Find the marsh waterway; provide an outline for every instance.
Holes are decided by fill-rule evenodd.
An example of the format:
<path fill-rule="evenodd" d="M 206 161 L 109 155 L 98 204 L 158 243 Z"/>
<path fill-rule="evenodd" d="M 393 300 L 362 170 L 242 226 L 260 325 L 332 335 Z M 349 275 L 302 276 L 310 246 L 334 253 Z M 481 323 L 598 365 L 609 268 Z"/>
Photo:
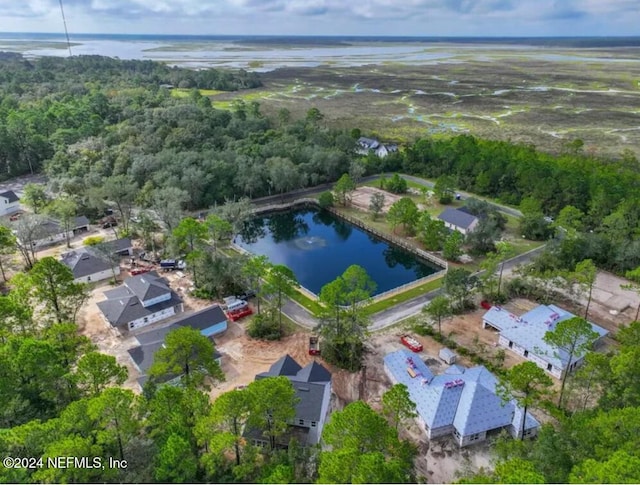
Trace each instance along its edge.
<path fill-rule="evenodd" d="M 350 265 L 355 264 L 364 268 L 377 285 L 375 295 L 432 274 L 442 269 L 422 260 L 405 250 L 394 246 L 371 234 L 328 212 L 313 208 L 305 208 L 270 214 L 256 218 L 249 223 L 241 235 L 236 238 L 236 244 L 251 253 L 267 256 L 272 263 L 286 265 L 293 271 L 302 286 L 317 294 L 323 286 L 340 276 Z"/>

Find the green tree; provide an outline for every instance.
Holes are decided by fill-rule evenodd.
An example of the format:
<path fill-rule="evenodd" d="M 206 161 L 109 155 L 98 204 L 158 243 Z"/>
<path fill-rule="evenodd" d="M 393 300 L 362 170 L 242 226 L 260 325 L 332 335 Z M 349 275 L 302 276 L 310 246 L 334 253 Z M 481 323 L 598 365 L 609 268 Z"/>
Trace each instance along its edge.
<path fill-rule="evenodd" d="M 0 273 L 2 274 L 3 280 L 6 284 L 7 280 L 3 259 L 6 256 L 13 254 L 16 250 L 16 240 L 15 236 L 11 230 L 7 226 L 0 225 Z"/>
<path fill-rule="evenodd" d="M 369 319 L 363 309 L 363 305 L 375 290 L 375 284 L 363 268 L 352 264 L 340 277 L 322 287 L 319 298 L 326 308 L 321 317 L 320 333 L 324 339 L 324 347 L 323 354 L 325 358 L 339 366 L 351 370 L 356 370 L 360 367 L 363 350 L 363 343 L 369 323 Z"/>
<path fill-rule="evenodd" d="M 168 233 L 171 233 L 183 218 L 183 209 L 190 199 L 189 192 L 176 187 L 168 186 L 154 189 L 151 196 L 150 207 L 164 225 Z"/>
<path fill-rule="evenodd" d="M 318 198 L 318 202 L 321 208 L 325 208 L 332 207 L 334 204 L 334 198 L 333 194 L 329 191 L 325 191 L 320 194 Z"/>
<path fill-rule="evenodd" d="M 524 440 L 526 427 L 526 415 L 529 408 L 539 403 L 543 397 L 547 396 L 553 383 L 541 368 L 532 362 L 525 362 L 515 366 L 508 370 L 500 380 L 496 391 L 505 403 L 515 399 L 518 405 L 522 407 L 522 418 L 521 427 L 518 431 L 521 440 Z"/>
<path fill-rule="evenodd" d="M 436 181 L 434 187 L 434 191 L 436 196 L 441 204 L 450 204 L 453 200 L 453 196 L 455 192 L 455 185 L 456 183 L 455 178 L 449 175 L 441 175 Z"/>
<path fill-rule="evenodd" d="M 341 205 L 346 207 L 351 201 L 351 197 L 352 193 L 356 190 L 356 184 L 348 174 L 343 174 L 334 186 L 333 191 L 337 199 Z"/>
<path fill-rule="evenodd" d="M 451 315 L 452 311 L 449 299 L 445 296 L 440 295 L 435 297 L 426 305 L 422 308 L 422 312 L 426 314 L 437 322 L 438 326 L 438 334 L 442 336 L 441 325 L 442 319 Z"/>
<path fill-rule="evenodd" d="M 495 471 L 495 482 L 507 484 L 517 483 L 540 484 L 545 484 L 545 477 L 536 470 L 532 463 L 520 458 L 513 458 L 511 459 L 497 464 Z"/>
<path fill-rule="evenodd" d="M 215 253 L 219 244 L 224 241 L 228 242 L 231 238 L 233 229 L 231 224 L 227 221 L 215 214 L 209 214 L 205 222 L 205 225 L 213 242 L 213 248 Z"/>
<path fill-rule="evenodd" d="M 105 180 L 101 188 L 101 194 L 104 199 L 110 201 L 114 204 L 115 208 L 119 215 L 124 233 L 129 234 L 129 224 L 131 217 L 131 213 L 137 196 L 138 188 L 134 179 L 128 175 L 121 174 L 111 176 Z"/>
<path fill-rule="evenodd" d="M 382 211 L 384 207 L 385 201 L 385 195 L 379 192 L 374 192 L 370 199 L 369 210 L 371 211 L 374 221 Z"/>
<path fill-rule="evenodd" d="M 188 254 L 203 246 L 207 237 L 207 226 L 200 223 L 196 220 L 190 217 L 187 217 L 180 222 L 177 227 L 173 230 L 172 234 L 181 250 L 186 251 Z"/>
<path fill-rule="evenodd" d="M 243 432 L 249 418 L 252 406 L 250 393 L 237 389 L 222 394 L 214 401 L 209 415 L 201 424 L 201 434 L 211 439 L 220 434 L 228 434 L 232 439 L 236 467 L 241 464 L 241 450 L 244 444 Z M 213 436 L 211 432 L 212 428 L 214 431 Z"/>
<path fill-rule="evenodd" d="M 470 272 L 462 268 L 455 268 L 449 270 L 445 276 L 443 283 L 445 293 L 451 297 L 455 303 L 455 309 L 463 309 L 473 294 L 477 287 L 477 278 L 472 276 Z"/>
<path fill-rule="evenodd" d="M 273 302 L 278 313 L 279 318 L 278 322 L 281 336 L 283 334 L 282 321 L 282 311 L 285 301 L 285 297 L 293 294 L 299 284 L 293 272 L 287 266 L 281 265 L 272 265 L 264 278 L 265 282 L 263 290 L 266 295 L 271 295 L 274 297 Z"/>
<path fill-rule="evenodd" d="M 438 219 L 433 219 L 427 211 L 423 211 L 418 222 L 418 233 L 427 250 L 434 251 L 438 251 L 442 249 L 446 238 L 448 234 L 448 231 L 444 224 L 444 222 Z"/>
<path fill-rule="evenodd" d="M 196 480 L 196 475 L 198 466 L 196 458 L 188 441 L 181 436 L 176 434 L 171 434 L 166 442 L 161 448 L 156 458 L 154 469 L 154 478 L 160 482 L 171 483 L 194 483 Z"/>
<path fill-rule="evenodd" d="M 317 125 L 323 118 L 324 120 L 324 116 L 317 107 L 312 107 L 307 111 L 306 116 L 306 122 L 311 124 L 313 125 Z"/>
<path fill-rule="evenodd" d="M 416 405 L 411 399 L 407 386 L 403 384 L 395 384 L 382 395 L 382 403 L 383 413 L 390 419 L 390 424 L 394 426 L 397 432 L 399 427 L 404 421 L 417 417 Z"/>
<path fill-rule="evenodd" d="M 419 211 L 415 203 L 411 198 L 403 197 L 391 205 L 387 214 L 387 218 L 391 225 L 395 234 L 395 229 L 398 224 L 402 224 L 406 233 L 413 233 L 418 222 L 420 215 Z"/>
<path fill-rule="evenodd" d="M 282 376 L 260 379 L 249 384 L 245 391 L 250 395 L 251 405 L 251 411 L 248 422 L 248 426 L 259 429 L 268 440 L 272 451 L 276 449 L 277 438 L 283 435 L 287 429 L 288 423 L 295 417 L 296 411 L 295 407 L 298 401 L 295 390 L 289 378 Z"/>
<path fill-rule="evenodd" d="M 319 471 L 319 483 L 357 483 L 364 479 L 368 483 L 400 483 L 413 481 L 410 472 L 415 451 L 405 443 L 399 441 L 395 430 L 391 428 L 384 418 L 376 413 L 363 401 L 356 401 L 347 405 L 342 411 L 334 412 L 323 430 L 323 442 L 331 448 L 321 452 Z"/>
<path fill-rule="evenodd" d="M 640 457 L 632 454 L 624 450 L 618 450 L 606 460 L 601 461 L 591 458 L 586 460 L 574 467 L 569 478 L 569 483 L 574 483 L 579 484 L 584 483 L 607 484 L 618 484 L 627 483 L 632 484 L 640 482 Z"/>
<path fill-rule="evenodd" d="M 556 350 L 554 352 L 556 358 L 566 361 L 566 368 L 563 373 L 558 401 L 558 406 L 562 408 L 564 390 L 568 374 L 571 370 L 574 359 L 584 356 L 592 347 L 594 341 L 598 338 L 598 334 L 593 330 L 591 325 L 586 320 L 577 317 L 558 322 L 554 329 L 546 333 L 543 338 L 544 342 Z M 563 357 L 561 353 L 565 354 Z"/>
<path fill-rule="evenodd" d="M 242 267 L 241 272 L 247 283 L 248 287 L 256 292 L 256 298 L 258 314 L 260 314 L 260 310 L 261 300 L 263 296 L 263 281 L 271 266 L 267 257 L 263 255 L 253 256 L 246 260 Z"/>
<path fill-rule="evenodd" d="M 579 209 L 571 205 L 569 205 L 562 208 L 558 214 L 554 223 L 556 227 L 567 231 L 582 232 L 585 227 L 584 222 L 585 214 Z"/>
<path fill-rule="evenodd" d="M 587 296 L 587 303 L 586 305 L 584 319 L 588 319 L 588 313 L 592 297 L 592 293 L 597 275 L 597 269 L 592 260 L 586 259 L 576 264 L 572 277 Z"/>
<path fill-rule="evenodd" d="M 79 388 L 86 394 L 90 396 L 95 396 L 99 394 L 107 387 L 111 385 L 121 386 L 126 380 L 128 375 L 127 367 L 117 364 L 115 357 L 96 352 L 89 352 L 79 359 L 76 371 L 75 378 Z"/>
<path fill-rule="evenodd" d="M 464 236 L 458 231 L 454 230 L 448 235 L 444 241 L 443 248 L 443 256 L 448 260 L 457 261 L 463 253 L 462 246 L 464 242 Z"/>
<path fill-rule="evenodd" d="M 28 292 L 28 296 L 36 305 L 42 305 L 47 314 L 54 317 L 55 321 L 59 323 L 66 322 L 75 322 L 77 313 L 88 297 L 87 285 L 80 283 L 75 283 L 71 270 L 53 257 L 46 257 L 38 261 L 29 272 L 27 279 L 28 287 L 23 289 Z"/>
<path fill-rule="evenodd" d="M 48 204 L 50 199 L 46 191 L 46 187 L 41 184 L 27 183 L 24 187 L 21 202 L 33 210 L 34 214 L 40 213 Z"/>
<path fill-rule="evenodd" d="M 199 331 L 189 327 L 182 327 L 168 333 L 165 339 L 165 345 L 154 354 L 154 362 L 149 371 L 150 376 L 158 380 L 163 380 L 180 377 L 186 386 L 202 387 L 206 377 L 219 381 L 224 381 L 224 376 L 219 365 L 214 358 L 215 347 L 212 341 L 203 335 Z"/>
<path fill-rule="evenodd" d="M 66 237 L 66 243 L 68 248 L 71 248 L 69 234 L 72 233 L 74 221 L 77 214 L 78 206 L 76 202 L 71 198 L 67 197 L 55 198 L 50 205 L 45 209 L 48 213 L 60 221 L 61 226 L 65 233 Z"/>

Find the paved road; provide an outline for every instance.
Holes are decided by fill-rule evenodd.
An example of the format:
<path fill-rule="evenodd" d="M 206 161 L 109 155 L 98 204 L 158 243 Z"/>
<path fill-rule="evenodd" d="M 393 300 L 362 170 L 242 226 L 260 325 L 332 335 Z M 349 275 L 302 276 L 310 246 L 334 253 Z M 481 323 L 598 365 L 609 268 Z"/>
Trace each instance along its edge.
<path fill-rule="evenodd" d="M 268 196 L 252 200 L 255 205 L 265 205 L 277 203 L 282 203 L 304 197 L 324 191 L 329 190 L 333 187 L 334 183 L 327 183 L 318 186 L 297 190 L 281 195 Z M 487 201 L 490 205 L 494 206 L 497 210 L 506 214 L 517 217 L 522 217 L 522 213 L 519 210 L 492 202 Z M 409 175 L 401 174 L 404 179 L 429 188 L 433 188 L 434 183 L 421 178 Z M 367 176 L 362 178 L 360 182 L 369 182 L 377 179 L 383 175 L 387 177 L 391 177 L 393 173 L 387 173 L 383 174 Z M 461 196 L 462 199 L 473 198 L 478 198 L 478 196 L 473 194 L 462 191 L 457 191 Z"/>
<path fill-rule="evenodd" d="M 377 331 L 382 330 L 405 319 L 420 313 L 424 305 L 428 303 L 436 296 L 442 294 L 442 288 L 424 294 L 375 314 L 371 318 L 370 331 Z M 288 300 L 285 304 L 282 312 L 291 319 L 306 328 L 311 329 L 315 328 L 319 324 L 318 320 L 314 317 L 303 307 L 292 300 Z M 514 268 L 521 264 L 527 263 L 544 250 L 544 245 L 526 253 L 517 256 L 505 262 L 503 269 L 503 278 L 510 274 Z M 479 277 L 483 272 L 474 273 Z"/>

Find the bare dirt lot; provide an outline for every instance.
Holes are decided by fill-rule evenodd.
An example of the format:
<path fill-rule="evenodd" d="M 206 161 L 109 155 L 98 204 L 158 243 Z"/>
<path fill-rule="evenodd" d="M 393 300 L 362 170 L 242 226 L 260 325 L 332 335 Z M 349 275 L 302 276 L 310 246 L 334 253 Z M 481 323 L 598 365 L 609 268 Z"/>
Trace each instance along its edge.
<path fill-rule="evenodd" d="M 382 211 L 383 213 L 387 213 L 392 204 L 403 197 L 377 188 L 367 186 L 363 186 L 357 188 L 352 194 L 352 199 L 351 204 L 358 209 L 365 211 L 369 211 L 369 206 L 371 202 L 371 198 L 373 194 L 378 193 L 384 195 L 385 199 Z"/>

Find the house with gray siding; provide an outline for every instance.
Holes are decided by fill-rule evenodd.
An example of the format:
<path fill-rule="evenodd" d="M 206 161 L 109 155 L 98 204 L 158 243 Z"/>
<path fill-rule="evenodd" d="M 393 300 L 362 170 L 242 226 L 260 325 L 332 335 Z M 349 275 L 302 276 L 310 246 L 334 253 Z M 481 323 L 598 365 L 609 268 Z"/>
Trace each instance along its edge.
<path fill-rule="evenodd" d="M 127 278 L 122 286 L 104 292 L 106 300 L 99 302 L 98 306 L 107 322 L 123 333 L 149 325 L 169 318 L 183 311 L 183 303 L 179 296 L 171 290 L 166 281 L 154 271 L 147 273 Z"/>
<path fill-rule="evenodd" d="M 541 305 L 520 316 L 516 315 L 498 306 L 491 307 L 483 316 L 483 328 L 491 327 L 499 332 L 498 344 L 504 348 L 521 356 L 535 363 L 555 378 L 562 379 L 564 373 L 572 371 L 581 364 L 584 358 L 584 353 L 575 354 L 570 360 L 567 352 L 563 349 L 554 347 L 548 344 L 543 340 L 546 333 L 555 329 L 558 323 L 575 317 L 575 315 L 555 305 Z M 598 337 L 594 343 L 595 348 L 609 332 L 596 324 L 590 323 L 593 331 L 597 333 Z"/>
<path fill-rule="evenodd" d="M 438 217 L 438 219 L 443 221 L 446 227 L 452 230 L 456 230 L 465 235 L 473 231 L 478 225 L 480 221 L 478 217 L 458 209 L 448 207 Z"/>
<path fill-rule="evenodd" d="M 289 430 L 277 444 L 282 448 L 287 448 L 290 439 L 295 437 L 298 442 L 304 446 L 319 444 L 323 428 L 326 421 L 331 398 L 332 389 L 330 372 L 323 366 L 317 362 L 313 362 L 303 368 L 290 355 L 285 355 L 271 366 L 270 370 L 256 375 L 256 380 L 272 377 L 285 376 L 290 380 L 295 390 L 296 396 L 299 400 L 296 406 L 296 415 L 289 423 Z M 254 445 L 267 446 L 269 441 L 256 429 L 246 429 L 244 433 L 245 438 L 251 441 Z"/>
<path fill-rule="evenodd" d="M 453 435 L 458 445 L 462 447 L 483 441 L 491 434 L 506 430 L 514 437 L 520 437 L 522 432 L 523 409 L 513 400 L 505 402 L 496 394 L 497 378 L 483 366 L 469 368 L 456 364 L 449 366 L 442 375 L 434 375 L 425 363 L 415 354 L 403 349 L 387 354 L 384 358 L 384 369 L 393 384 L 400 383 L 407 386 L 411 400 L 415 403 L 418 416 L 417 421 L 430 440 L 443 436 Z M 525 424 L 525 437 L 535 436 L 539 427 L 538 421 L 527 412 Z"/>
<path fill-rule="evenodd" d="M 85 247 L 72 251 L 61 254 L 61 262 L 67 266 L 72 271 L 75 283 L 90 283 L 112 278 L 120 274 L 120 269 L 119 265 L 111 266 L 104 256 L 98 253 L 90 247 Z"/>

